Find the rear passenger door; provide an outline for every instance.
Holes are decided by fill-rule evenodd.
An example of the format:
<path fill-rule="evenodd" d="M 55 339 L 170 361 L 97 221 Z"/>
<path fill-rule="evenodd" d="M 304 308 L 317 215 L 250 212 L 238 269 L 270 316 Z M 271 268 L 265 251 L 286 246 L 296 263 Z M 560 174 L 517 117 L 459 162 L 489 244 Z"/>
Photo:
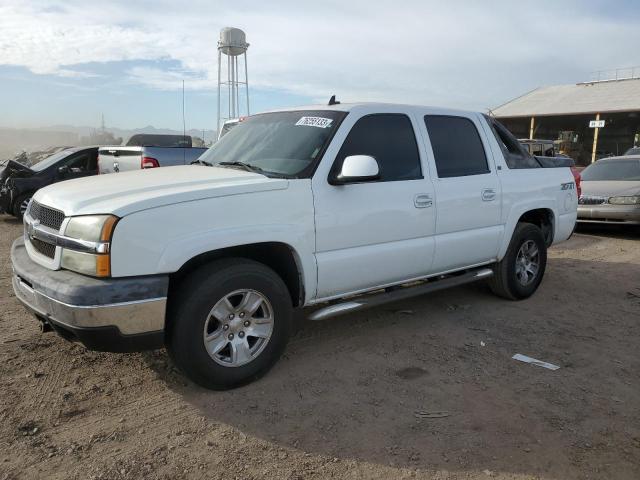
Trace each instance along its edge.
<path fill-rule="evenodd" d="M 478 119 L 474 114 L 467 115 L 425 115 L 424 122 L 431 149 L 432 172 L 436 172 L 434 183 L 437 213 L 434 262 L 432 272 L 443 272 L 496 260 L 503 227 L 500 223 L 501 215 L 501 190 L 499 180 L 489 156 L 490 149 Z"/>
<path fill-rule="evenodd" d="M 433 186 L 422 161 L 424 156 L 418 147 L 415 132 L 416 123 L 407 115 L 398 113 L 380 113 L 358 116 L 352 113 L 344 121 L 312 180 L 316 230 L 316 258 L 318 270 L 318 298 L 329 298 L 426 275 L 433 259 L 435 215 L 433 205 Z M 328 180 L 332 172 L 339 172 L 346 157 L 353 155 L 370 155 L 378 161 L 380 174 L 378 179 L 341 185 L 331 185 Z"/>

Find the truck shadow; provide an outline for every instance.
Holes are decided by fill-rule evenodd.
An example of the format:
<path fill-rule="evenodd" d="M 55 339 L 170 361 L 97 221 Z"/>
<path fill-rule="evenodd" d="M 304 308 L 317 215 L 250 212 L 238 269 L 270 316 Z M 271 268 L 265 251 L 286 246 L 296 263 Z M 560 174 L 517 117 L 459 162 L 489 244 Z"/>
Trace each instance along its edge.
<path fill-rule="evenodd" d="M 7 214 L 0 214 L 0 222 L 2 222 L 2 224 L 11 225 L 19 225 L 23 222 L 15 217 L 14 217 Z"/>
<path fill-rule="evenodd" d="M 162 369 L 157 372 L 171 388 L 209 420 L 233 426 L 241 432 L 298 451 L 394 469 L 401 467 L 415 469 L 485 475 L 502 473 L 536 475 L 559 479 L 578 478 L 596 471 L 601 478 L 638 478 L 640 467 L 637 461 L 640 444 L 640 422 L 636 388 L 640 363 L 636 353 L 640 335 L 637 325 L 640 315 L 640 265 L 557 258 L 551 258 L 544 283 L 534 297 L 518 303 L 494 298 L 483 284 L 475 284 L 315 324 L 305 322 L 290 343 L 284 358 L 261 380 L 233 391 L 211 392 L 183 382 Z M 559 365 L 557 372 L 525 364 L 510 358 L 517 352 Z"/>
<path fill-rule="evenodd" d="M 576 228 L 576 232 L 581 234 L 602 236 L 630 240 L 640 240 L 640 225 L 599 224 L 579 223 Z"/>

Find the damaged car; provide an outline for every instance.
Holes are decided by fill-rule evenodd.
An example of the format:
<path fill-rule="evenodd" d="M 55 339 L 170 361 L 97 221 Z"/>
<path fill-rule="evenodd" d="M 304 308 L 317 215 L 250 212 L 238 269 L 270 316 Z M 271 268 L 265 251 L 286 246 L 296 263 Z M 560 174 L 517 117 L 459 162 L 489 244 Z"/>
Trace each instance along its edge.
<path fill-rule="evenodd" d="M 0 174 L 0 212 L 10 214 L 22 219 L 31 199 L 37 190 L 48 185 L 62 181 L 98 174 L 97 164 L 98 150 L 97 145 L 87 147 L 73 147 L 62 150 L 30 166 L 21 163 L 13 160 L 9 160 Z"/>

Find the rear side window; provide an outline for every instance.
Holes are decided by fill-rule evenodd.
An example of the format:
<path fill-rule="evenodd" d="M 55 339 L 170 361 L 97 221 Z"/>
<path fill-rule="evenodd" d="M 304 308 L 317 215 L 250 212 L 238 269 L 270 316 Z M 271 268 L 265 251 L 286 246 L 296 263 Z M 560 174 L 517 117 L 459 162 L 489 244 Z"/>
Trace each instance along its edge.
<path fill-rule="evenodd" d="M 484 148 L 479 134 L 476 127 L 472 121 L 463 117 L 428 115 L 424 118 L 434 154 L 438 177 L 443 178 L 485 174 L 490 172 Z"/>
<path fill-rule="evenodd" d="M 530 154 L 531 150 L 530 146 L 523 145 L 499 122 L 494 118 L 485 115 L 484 117 L 491 129 L 498 144 L 502 151 L 505 161 L 509 169 L 535 168 L 539 168 L 541 164 Z"/>
<path fill-rule="evenodd" d="M 355 123 L 342 146 L 332 169 L 332 173 L 337 173 L 341 168 L 345 158 L 352 155 L 368 155 L 373 157 L 378 161 L 380 172 L 380 181 L 387 181 L 408 180 L 422 178 L 420 160 L 414 131 L 410 120 L 405 114 L 374 114 L 362 117 Z"/>

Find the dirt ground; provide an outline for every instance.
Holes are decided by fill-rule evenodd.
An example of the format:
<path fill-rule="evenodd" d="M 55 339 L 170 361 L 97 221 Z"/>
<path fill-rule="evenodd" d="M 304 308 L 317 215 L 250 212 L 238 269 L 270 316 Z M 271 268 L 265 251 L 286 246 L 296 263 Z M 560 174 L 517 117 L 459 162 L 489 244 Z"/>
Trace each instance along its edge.
<path fill-rule="evenodd" d="M 10 244 L 21 232 L 21 226 L 8 216 L 0 218 L 0 479 L 82 479 L 105 478 L 319 479 L 330 478 L 365 479 L 427 478 L 432 479 L 640 479 L 640 232 L 608 228 L 584 228 L 569 241 L 551 250 L 546 278 L 536 295 L 524 302 L 510 302 L 493 297 L 484 285 L 476 284 L 317 324 L 305 323 L 291 341 L 285 356 L 264 379 L 230 392 L 208 392 L 190 383 L 170 364 L 165 351 L 123 355 L 90 352 L 51 333 L 40 334 L 37 322 L 18 304 L 11 289 Z M 555 372 L 510 359 L 517 352 L 560 365 Z"/>

